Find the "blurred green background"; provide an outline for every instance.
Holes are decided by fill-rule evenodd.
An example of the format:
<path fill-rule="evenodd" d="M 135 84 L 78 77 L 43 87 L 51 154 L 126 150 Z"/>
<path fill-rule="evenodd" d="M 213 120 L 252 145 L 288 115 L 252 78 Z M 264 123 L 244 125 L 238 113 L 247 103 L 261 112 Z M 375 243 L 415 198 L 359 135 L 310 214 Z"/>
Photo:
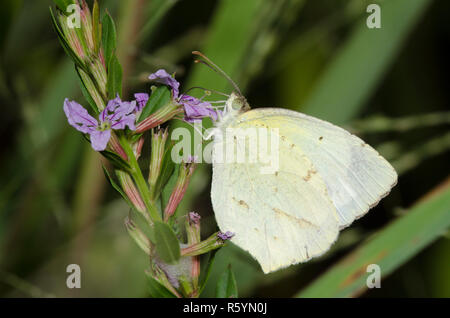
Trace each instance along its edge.
<path fill-rule="evenodd" d="M 450 297 L 450 184 L 449 173 L 450 151 L 449 63 L 448 54 L 450 1 L 441 0 L 397 0 L 375 1 L 353 0 L 245 0 L 153 0 L 105 1 L 99 3 L 114 16 L 118 32 L 118 53 L 123 67 L 126 96 L 149 89 L 145 76 L 161 67 L 176 73 L 184 90 L 197 85 L 230 93 L 231 88 L 224 79 L 200 65 L 193 66 L 191 50 L 201 50 L 222 67 L 241 87 L 251 105 L 284 107 L 304 112 L 346 127 L 373 145 L 393 164 L 399 173 L 399 183 L 387 198 L 363 218 L 344 230 L 335 246 L 321 258 L 264 276 L 258 266 L 247 254 L 230 244 L 218 253 L 214 270 L 203 296 L 213 296 L 216 279 L 228 264 L 232 264 L 241 296 L 289 297 L 293 296 L 432 297 Z M 114 297 L 146 297 L 147 289 L 144 273 L 148 260 L 126 233 L 123 221 L 128 212 L 126 205 L 107 183 L 102 171 L 100 158 L 67 122 L 61 108 L 65 97 L 84 102 L 73 65 L 61 48 L 51 25 L 49 12 L 50 0 L 2 0 L 0 14 L 0 128 L 3 144 L 0 159 L 0 296 Z M 185 211 L 195 210 L 204 217 L 204 236 L 216 230 L 209 197 L 210 167 L 206 165 L 197 171 L 182 206 Z M 364 265 L 379 263 L 384 277 L 380 289 L 366 290 Z M 71 290 L 66 287 L 66 265 L 80 264 L 82 271 L 82 289 Z M 382 29 L 368 29 L 366 8 L 369 3 L 380 3 Z"/>

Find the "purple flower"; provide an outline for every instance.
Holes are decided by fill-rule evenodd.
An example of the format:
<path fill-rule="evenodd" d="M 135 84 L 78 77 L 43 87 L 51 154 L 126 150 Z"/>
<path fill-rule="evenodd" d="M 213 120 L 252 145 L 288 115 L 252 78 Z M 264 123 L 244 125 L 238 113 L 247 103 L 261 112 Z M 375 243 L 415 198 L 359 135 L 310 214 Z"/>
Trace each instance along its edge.
<path fill-rule="evenodd" d="M 210 117 L 216 121 L 218 117 L 217 111 L 213 109 L 212 105 L 209 103 L 188 95 L 183 95 L 179 98 L 179 88 L 180 84 L 168 73 L 165 70 L 161 69 L 156 72 L 150 75 L 149 78 L 150 80 L 154 80 L 165 85 L 169 86 L 172 90 L 173 99 L 184 107 L 185 118 L 183 119 L 187 122 L 192 123 L 200 121 L 205 117 Z"/>
<path fill-rule="evenodd" d="M 136 100 L 137 104 L 136 111 L 138 112 L 142 110 L 145 106 L 147 103 L 149 99 L 149 95 L 146 93 L 135 93 L 134 96 Z"/>
<path fill-rule="evenodd" d="M 190 223 L 193 224 L 199 224 L 201 217 L 198 213 L 194 212 L 189 212 L 188 214 Z"/>
<path fill-rule="evenodd" d="M 183 162 L 186 164 L 191 164 L 200 162 L 198 158 L 198 156 L 188 155 L 184 160 L 183 158 Z"/>
<path fill-rule="evenodd" d="M 163 69 L 161 69 L 156 72 L 150 75 L 149 79 L 168 86 L 171 87 L 174 99 L 177 99 L 179 95 L 179 82 L 174 79 L 169 73 Z"/>
<path fill-rule="evenodd" d="M 184 106 L 185 116 L 184 120 L 187 122 L 192 123 L 196 122 L 201 121 L 202 118 L 206 117 L 210 117 L 216 121 L 218 116 L 216 111 L 213 109 L 210 103 L 202 101 L 194 97 L 187 95 L 183 95 L 180 99 L 180 103 Z"/>
<path fill-rule="evenodd" d="M 136 101 L 130 102 L 124 102 L 118 97 L 109 101 L 105 109 L 99 114 L 99 122 L 89 114 L 86 109 L 74 101 L 69 101 L 66 97 L 64 104 L 64 111 L 68 119 L 69 124 L 79 131 L 90 135 L 91 144 L 93 149 L 97 151 L 104 151 L 111 137 L 111 130 L 121 130 L 127 127 L 132 130 L 135 130 L 135 114 L 133 113 L 136 108 Z"/>
<path fill-rule="evenodd" d="M 219 238 L 224 241 L 231 239 L 235 234 L 229 231 L 228 231 L 225 233 L 219 231 L 217 235 L 218 237 Z"/>

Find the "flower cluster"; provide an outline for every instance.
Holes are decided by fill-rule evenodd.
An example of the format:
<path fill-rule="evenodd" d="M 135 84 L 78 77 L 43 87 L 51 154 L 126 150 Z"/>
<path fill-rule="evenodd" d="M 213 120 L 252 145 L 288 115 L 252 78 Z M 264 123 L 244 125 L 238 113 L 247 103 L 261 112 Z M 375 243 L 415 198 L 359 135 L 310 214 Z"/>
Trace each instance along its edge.
<path fill-rule="evenodd" d="M 229 231 L 225 232 L 227 233 L 219 232 L 217 233 L 217 237 L 224 241 L 229 240 L 235 235 L 235 234 Z"/>
<path fill-rule="evenodd" d="M 69 124 L 82 133 L 89 135 L 92 147 L 95 151 L 104 151 L 106 148 L 111 137 L 112 130 L 123 130 L 127 128 L 132 131 L 136 131 L 136 123 L 138 116 L 146 105 L 150 97 L 148 93 L 135 93 L 135 100 L 130 102 L 121 100 L 119 96 L 114 99 L 109 101 L 107 105 L 99 115 L 98 120 L 91 116 L 85 108 L 76 102 L 66 99 L 64 103 L 64 111 L 67 117 Z M 149 79 L 170 87 L 172 91 L 172 104 L 182 106 L 184 114 L 184 120 L 190 123 L 197 122 L 208 116 L 217 121 L 218 114 L 209 103 L 188 95 L 183 95 L 179 96 L 179 89 L 180 83 L 167 72 L 161 69 L 149 76 Z M 172 118 L 174 113 L 165 118 L 152 118 L 151 122 L 156 124 L 150 126 L 141 124 L 138 128 L 138 132 L 140 133 L 159 125 Z"/>
<path fill-rule="evenodd" d="M 185 94 L 179 95 L 179 88 L 180 84 L 168 73 L 165 70 L 161 69 L 156 72 L 150 75 L 149 78 L 150 79 L 168 86 L 172 88 L 172 97 L 175 101 L 183 106 L 184 110 L 184 119 L 186 122 L 193 123 L 199 121 L 205 117 L 209 117 L 217 121 L 218 114 L 216 110 L 214 110 L 211 104 L 194 97 Z"/>
<path fill-rule="evenodd" d="M 223 246 L 232 237 L 232 233 L 215 233 L 202 240 L 201 235 L 201 216 L 193 211 L 186 215 L 184 223 L 185 231 L 180 231 L 179 216 L 176 212 L 185 194 L 196 166 L 196 158 L 190 156 L 180 164 L 175 164 L 171 157 L 172 144 L 168 142 L 170 129 L 167 124 L 171 119 L 181 119 L 189 123 L 196 123 L 206 117 L 217 120 L 219 114 L 210 103 L 186 94 L 180 94 L 180 83 L 166 71 L 161 69 L 149 76 L 149 80 L 168 87 L 152 88 L 151 92 L 137 92 L 131 101 L 122 100 L 122 68 L 116 54 L 117 42 L 114 20 L 107 12 L 100 18 L 99 0 L 94 0 L 92 12 L 85 0 L 55 1 L 57 7 L 55 15 L 51 9 L 53 26 L 64 49 L 74 63 L 85 96 L 95 115 L 73 100 L 65 99 L 63 109 L 69 123 L 89 140 L 93 149 L 100 152 L 111 163 L 111 167 L 104 167 L 105 175 L 113 186 L 123 197 L 131 209 L 125 225 L 129 235 L 150 258 L 150 263 L 146 273 L 152 286 L 152 296 L 198 297 L 204 286 L 204 282 L 200 282 L 201 256 Z M 77 5 L 81 16 L 79 26 L 74 28 L 66 13 L 68 4 Z M 141 154 L 150 155 L 147 177 L 142 169 Z M 150 153 L 142 151 L 145 145 L 149 145 Z"/>
<path fill-rule="evenodd" d="M 91 116 L 85 108 L 74 101 L 65 100 L 64 105 L 64 111 L 67 117 L 69 124 L 79 131 L 89 135 L 90 137 L 92 148 L 97 151 L 104 151 L 111 137 L 111 130 L 122 130 L 127 127 L 131 130 L 135 130 L 135 123 L 136 117 L 134 113 L 136 106 L 136 102 L 123 102 L 118 96 L 114 99 L 109 101 L 106 108 L 100 113 L 98 120 Z"/>

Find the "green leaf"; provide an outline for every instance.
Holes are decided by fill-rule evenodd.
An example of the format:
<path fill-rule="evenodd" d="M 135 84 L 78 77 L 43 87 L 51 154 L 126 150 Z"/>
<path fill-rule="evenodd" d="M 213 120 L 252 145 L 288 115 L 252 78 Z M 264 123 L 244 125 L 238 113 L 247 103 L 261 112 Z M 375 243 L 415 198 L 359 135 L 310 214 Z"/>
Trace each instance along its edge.
<path fill-rule="evenodd" d="M 126 162 L 123 158 L 116 154 L 112 152 L 106 150 L 99 153 L 101 154 L 106 158 L 117 168 L 121 170 L 127 171 L 131 171 L 131 168 L 127 161 Z"/>
<path fill-rule="evenodd" d="M 118 59 L 116 56 L 113 56 L 110 61 L 108 69 L 108 74 L 107 85 L 108 95 L 109 99 L 114 99 L 118 93 L 121 98 L 122 94 L 122 68 Z"/>
<path fill-rule="evenodd" d="M 180 256 L 180 244 L 175 234 L 171 228 L 165 223 L 159 222 L 154 223 L 156 249 L 159 256 L 164 262 L 171 264 L 175 263 L 179 260 Z"/>
<path fill-rule="evenodd" d="M 130 212 L 130 218 L 135 224 L 146 236 L 154 245 L 155 243 L 155 231 L 153 227 L 149 222 L 147 218 L 141 213 L 138 211 L 134 209 L 133 208 Z"/>
<path fill-rule="evenodd" d="M 114 55 L 117 43 L 117 35 L 115 25 L 113 20 L 109 13 L 107 13 L 103 16 L 102 23 L 102 44 L 104 51 L 105 57 L 105 61 L 106 65 L 109 65 L 111 60 Z"/>
<path fill-rule="evenodd" d="M 201 273 L 204 273 L 204 276 L 202 280 L 201 281 L 199 295 L 201 295 L 208 281 L 212 270 L 212 266 L 213 266 L 216 254 L 217 253 L 219 249 L 218 249 L 211 251 L 209 254 L 208 262 L 206 264 L 205 268 L 201 270 Z"/>
<path fill-rule="evenodd" d="M 149 256 L 153 255 L 152 254 L 151 251 L 151 246 L 149 238 L 145 235 L 143 231 L 136 225 L 130 217 L 125 219 L 125 226 L 127 230 L 129 235 L 135 242 L 140 249 Z"/>
<path fill-rule="evenodd" d="M 368 276 L 367 266 L 374 263 L 381 267 L 381 276 L 385 277 L 402 265 L 446 232 L 450 225 L 450 181 L 447 181 L 444 185 L 426 197 L 408 211 L 385 228 L 381 230 L 334 266 L 305 289 L 295 296 L 300 297 L 350 297 L 358 295 L 367 289 L 366 281 Z"/>
<path fill-rule="evenodd" d="M 73 0 L 53 0 L 53 1 L 60 10 L 66 15 L 68 14 L 67 9 L 68 6 L 75 3 L 74 2 Z"/>
<path fill-rule="evenodd" d="M 227 269 L 220 277 L 216 287 L 216 298 L 236 298 L 238 297 L 238 293 L 236 281 L 233 273 L 231 268 L 231 264 L 230 264 Z"/>
<path fill-rule="evenodd" d="M 134 207 L 130 200 L 129 200 L 127 195 L 126 195 L 122 189 L 115 181 L 111 176 L 107 168 L 103 165 L 102 164 L 103 171 L 105 175 L 106 178 L 114 189 L 120 194 L 130 207 L 134 210 Z"/>
<path fill-rule="evenodd" d="M 146 276 L 148 280 L 148 286 L 150 297 L 155 298 L 176 298 L 176 296 L 171 293 L 166 287 L 161 284 L 156 280 L 147 272 L 146 271 Z"/>
<path fill-rule="evenodd" d="M 162 188 L 161 197 L 161 201 L 163 211 L 164 210 L 167 204 L 175 186 L 178 178 L 179 170 L 180 165 L 179 164 L 174 168 L 172 173 L 167 181 L 166 185 Z"/>
<path fill-rule="evenodd" d="M 138 122 L 140 122 L 145 119 L 150 115 L 162 107 L 168 104 L 170 100 L 171 96 L 171 92 L 167 86 L 160 86 L 155 90 L 151 93 L 150 97 L 147 103 L 144 107 L 140 116 Z"/>
<path fill-rule="evenodd" d="M 161 189 L 163 189 L 166 185 L 173 174 L 176 165 L 173 161 L 171 155 L 171 151 L 173 147 L 172 143 L 167 149 L 166 149 L 163 157 L 161 169 L 159 177 L 157 182 L 155 186 L 155 192 L 157 196 L 155 199 L 157 199 L 159 194 L 161 193 Z"/>
<path fill-rule="evenodd" d="M 136 143 L 144 134 L 145 133 L 135 133 L 131 135 L 130 138 L 130 142 L 132 143 Z"/>
<path fill-rule="evenodd" d="M 83 70 L 79 68 L 79 67 L 75 65 L 75 68 L 79 78 L 80 86 L 82 93 L 88 103 L 96 114 L 99 114 L 98 107 L 93 99 L 86 86 L 86 84 L 82 77 L 81 72 L 83 72 Z"/>

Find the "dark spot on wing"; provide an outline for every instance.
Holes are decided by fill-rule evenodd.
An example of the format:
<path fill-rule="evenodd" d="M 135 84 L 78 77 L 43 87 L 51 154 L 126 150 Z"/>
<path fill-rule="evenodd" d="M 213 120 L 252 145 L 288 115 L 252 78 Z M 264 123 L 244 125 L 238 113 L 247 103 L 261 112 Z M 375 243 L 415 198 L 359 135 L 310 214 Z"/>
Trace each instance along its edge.
<path fill-rule="evenodd" d="M 314 169 L 310 169 L 305 177 L 303 177 L 304 182 L 305 181 L 309 181 L 312 175 L 317 173 L 318 172 Z"/>
<path fill-rule="evenodd" d="M 249 209 L 249 205 L 243 200 L 238 200 L 234 197 L 231 198 L 241 206 L 246 207 L 244 208 Z"/>
<path fill-rule="evenodd" d="M 272 210 L 279 216 L 282 217 L 286 217 L 294 221 L 303 227 L 308 225 L 309 226 L 316 227 L 315 225 L 308 221 L 302 218 L 299 218 L 291 215 L 287 213 L 282 210 L 277 208 L 273 208 Z"/>
<path fill-rule="evenodd" d="M 321 142 L 323 140 L 323 136 L 320 136 L 319 139 Z"/>
<path fill-rule="evenodd" d="M 247 209 L 249 209 L 249 207 L 247 203 L 243 200 L 239 200 L 238 204 L 239 202 L 239 204 Z"/>

